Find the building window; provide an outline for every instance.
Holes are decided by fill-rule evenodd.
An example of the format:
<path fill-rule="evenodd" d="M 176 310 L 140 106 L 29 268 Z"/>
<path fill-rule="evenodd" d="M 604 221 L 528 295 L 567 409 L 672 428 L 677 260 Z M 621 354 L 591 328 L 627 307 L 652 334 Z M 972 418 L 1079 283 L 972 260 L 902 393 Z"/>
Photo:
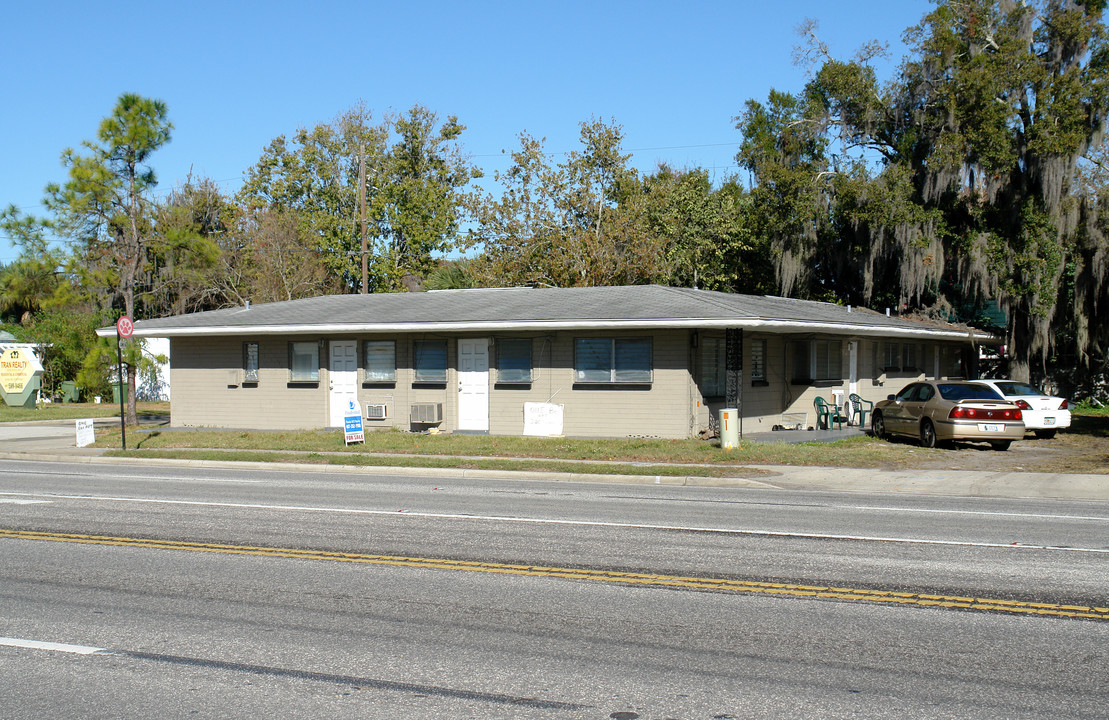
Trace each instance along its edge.
<path fill-rule="evenodd" d="M 884 342 L 882 345 L 882 354 L 880 360 L 880 367 L 884 372 L 895 371 L 899 371 L 901 367 L 900 345 L 895 342 Z"/>
<path fill-rule="evenodd" d="M 259 380 L 259 346 L 257 342 L 246 342 L 243 346 L 243 353 L 244 383 L 257 383 Z"/>
<path fill-rule="evenodd" d="M 434 340 L 432 341 L 417 341 L 413 342 L 414 358 L 414 381 L 418 383 L 445 383 L 447 379 L 447 340 Z"/>
<path fill-rule="evenodd" d="M 578 338 L 575 344 L 575 381 L 581 383 L 622 383 L 637 384 L 650 383 L 652 379 L 652 347 L 650 339 Z"/>
<path fill-rule="evenodd" d="M 901 368 L 905 371 L 909 371 L 920 368 L 918 361 L 918 350 L 916 344 L 906 343 L 902 345 L 902 357 Z"/>
<path fill-rule="evenodd" d="M 290 352 L 290 381 L 295 382 L 319 382 L 319 344 L 313 340 L 309 342 L 293 342 L 289 344 Z"/>
<path fill-rule="evenodd" d="M 751 352 L 750 359 L 750 376 L 752 383 L 765 383 L 767 379 L 766 372 L 766 361 L 767 341 L 764 339 L 751 340 L 750 347 Z"/>
<path fill-rule="evenodd" d="M 808 342 L 797 341 L 791 343 L 791 357 L 792 361 L 791 374 L 791 381 L 794 383 L 807 383 L 812 381 L 812 374 L 810 371 L 810 363 L 811 357 L 810 347 Z"/>
<path fill-rule="evenodd" d="M 813 368 L 813 379 L 818 380 L 842 380 L 842 347 L 840 341 L 815 340 L 813 344 L 814 363 Z"/>
<path fill-rule="evenodd" d="M 965 372 L 963 360 L 963 352 L 960 348 L 948 347 L 944 353 L 946 357 L 945 370 L 945 377 L 950 378 L 960 378 L 965 377 Z"/>
<path fill-rule="evenodd" d="M 372 383 L 393 383 L 396 379 L 396 356 L 395 341 L 389 340 L 371 340 L 364 343 L 365 372 L 364 381 Z"/>
<path fill-rule="evenodd" d="M 726 338 L 708 337 L 702 339 L 701 372 L 701 391 L 704 398 L 724 397 L 726 392 Z"/>
<path fill-rule="evenodd" d="M 525 339 L 498 339 L 496 345 L 497 382 L 511 384 L 524 384 L 532 382 L 532 341 L 529 337 Z"/>
<path fill-rule="evenodd" d="M 842 380 L 842 345 L 841 341 L 819 340 L 812 341 L 797 341 L 792 344 L 792 382 L 796 384 L 817 381 Z"/>

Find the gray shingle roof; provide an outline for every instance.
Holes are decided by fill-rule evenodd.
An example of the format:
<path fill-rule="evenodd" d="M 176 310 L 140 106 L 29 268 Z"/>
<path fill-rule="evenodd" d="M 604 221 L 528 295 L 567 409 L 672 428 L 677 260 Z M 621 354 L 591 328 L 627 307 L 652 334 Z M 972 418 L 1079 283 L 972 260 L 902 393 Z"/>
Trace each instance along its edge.
<path fill-rule="evenodd" d="M 218 310 L 135 322 L 135 336 L 282 334 L 316 334 L 431 331 L 470 331 L 603 328 L 607 329 L 694 328 L 762 328 L 788 332 L 818 332 L 867 335 L 968 337 L 969 329 L 910 320 L 865 310 L 820 302 L 649 285 L 612 287 L 471 289 L 426 292 L 327 296 Z M 99 336 L 115 336 L 115 327 L 98 329 Z"/>

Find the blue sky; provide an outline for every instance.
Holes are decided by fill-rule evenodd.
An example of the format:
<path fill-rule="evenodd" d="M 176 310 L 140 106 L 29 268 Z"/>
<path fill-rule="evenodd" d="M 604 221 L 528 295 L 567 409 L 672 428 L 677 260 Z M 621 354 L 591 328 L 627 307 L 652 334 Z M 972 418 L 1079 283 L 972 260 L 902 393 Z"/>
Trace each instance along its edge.
<path fill-rule="evenodd" d="M 562 2 L 281 2 L 96 2 L 62 0 L 50 3 L 9 3 L 0 32 L 0 135 L 4 145 L 0 163 L 0 207 L 13 203 L 29 214 L 40 214 L 44 185 L 65 180 L 59 154 L 90 138 L 123 91 L 165 100 L 175 127 L 172 141 L 151 158 L 163 193 L 191 174 L 214 179 L 230 194 L 273 137 L 324 122 L 362 101 L 379 121 L 385 112 L 406 110 L 418 102 L 443 116 L 456 115 L 467 128 L 461 140 L 471 159 L 489 175 L 508 166 L 502 151 L 515 149 L 520 131 L 546 138 L 550 153 L 578 149 L 579 123 L 595 117 L 620 123 L 635 166 L 648 173 L 660 163 L 710 169 L 717 180 L 737 171 L 734 158 L 740 138 L 733 121 L 749 98 L 764 100 L 770 89 L 800 90 L 806 72 L 792 63 L 797 27 L 806 18 L 815 18 L 834 55 L 847 58 L 868 39 L 888 41 L 896 62 L 904 53 L 900 35 L 933 7 L 929 0 L 749 2 L 566 1 Z M 6 237 L 0 237 L 0 262 L 9 262 L 18 254 Z"/>

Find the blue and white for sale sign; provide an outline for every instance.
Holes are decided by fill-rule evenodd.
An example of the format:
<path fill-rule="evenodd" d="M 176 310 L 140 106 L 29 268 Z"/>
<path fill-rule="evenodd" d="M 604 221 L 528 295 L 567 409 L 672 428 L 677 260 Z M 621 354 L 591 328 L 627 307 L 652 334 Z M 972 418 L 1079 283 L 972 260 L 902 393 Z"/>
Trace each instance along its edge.
<path fill-rule="evenodd" d="M 358 443 L 365 443 L 363 421 L 360 413 L 353 415 L 349 415 L 344 418 L 345 434 L 345 444 Z"/>

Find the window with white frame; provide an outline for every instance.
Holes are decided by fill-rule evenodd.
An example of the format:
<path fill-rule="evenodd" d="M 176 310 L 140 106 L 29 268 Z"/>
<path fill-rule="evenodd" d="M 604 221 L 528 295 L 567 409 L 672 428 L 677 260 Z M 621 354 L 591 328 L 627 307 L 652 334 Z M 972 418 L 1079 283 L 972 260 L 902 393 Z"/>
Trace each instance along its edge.
<path fill-rule="evenodd" d="M 315 341 L 289 342 L 290 366 L 290 382 L 319 382 L 319 344 Z"/>
<path fill-rule="evenodd" d="M 413 346 L 414 383 L 445 383 L 447 378 L 447 340 L 430 340 L 428 341 L 414 341 Z"/>
<path fill-rule="evenodd" d="M 396 345 L 394 340 L 369 340 L 364 343 L 364 381 L 371 383 L 394 383 L 396 379 Z"/>
<path fill-rule="evenodd" d="M 650 383 L 652 379 L 652 347 L 651 340 L 646 338 L 577 338 L 575 342 L 575 383 L 620 383 L 637 384 Z"/>
<path fill-rule="evenodd" d="M 497 382 L 508 384 L 526 384 L 532 382 L 532 338 L 512 338 L 510 339 L 497 339 L 496 346 Z"/>

